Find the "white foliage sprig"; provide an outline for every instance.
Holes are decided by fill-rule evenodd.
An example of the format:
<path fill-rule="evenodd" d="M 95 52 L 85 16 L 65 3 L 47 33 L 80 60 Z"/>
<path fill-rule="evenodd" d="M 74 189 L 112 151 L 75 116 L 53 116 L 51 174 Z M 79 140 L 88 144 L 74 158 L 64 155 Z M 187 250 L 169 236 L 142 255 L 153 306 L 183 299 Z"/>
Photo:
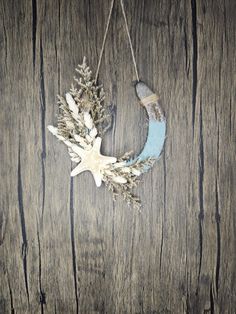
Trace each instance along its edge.
<path fill-rule="evenodd" d="M 90 149 L 93 144 L 95 139 L 99 134 L 97 127 L 100 127 L 100 133 L 102 133 L 101 126 L 97 123 L 95 121 L 93 117 L 100 117 L 104 109 L 102 106 L 102 102 L 104 99 L 104 93 L 101 87 L 96 85 L 94 80 L 92 78 L 92 73 L 89 69 L 84 58 L 82 65 L 79 65 L 77 70 L 81 76 L 79 79 L 74 79 L 78 82 L 79 88 L 78 90 L 72 85 L 70 92 L 66 93 L 65 98 L 61 96 L 58 96 L 59 112 L 57 128 L 50 126 L 48 127 L 49 131 L 68 146 L 77 143 L 84 149 Z M 74 161 L 78 160 L 74 155 L 70 158 Z"/>

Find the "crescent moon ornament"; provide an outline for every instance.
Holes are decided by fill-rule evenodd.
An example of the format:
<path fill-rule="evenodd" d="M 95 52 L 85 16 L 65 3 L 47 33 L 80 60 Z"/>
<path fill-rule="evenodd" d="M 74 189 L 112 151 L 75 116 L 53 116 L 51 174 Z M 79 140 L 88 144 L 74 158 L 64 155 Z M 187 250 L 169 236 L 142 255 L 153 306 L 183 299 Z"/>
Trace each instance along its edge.
<path fill-rule="evenodd" d="M 139 199 L 132 194 L 132 189 L 137 186 L 138 177 L 153 166 L 153 162 L 159 158 L 164 146 L 166 130 L 166 121 L 158 98 L 144 82 L 139 81 L 136 85 L 136 92 L 141 104 L 145 107 L 149 120 L 148 134 L 146 142 L 142 151 L 137 157 L 132 159 L 127 153 L 119 158 L 102 155 L 100 152 L 103 134 L 109 129 L 112 120 L 108 105 L 104 101 L 105 95 L 102 87 L 97 85 L 96 80 L 92 78 L 92 73 L 86 63 L 85 57 L 83 63 L 75 70 L 81 75 L 79 79 L 75 78 L 78 87 L 72 86 L 69 92 L 63 97 L 59 96 L 59 113 L 57 127 L 52 126 L 48 126 L 49 131 L 67 146 L 71 161 L 78 164 L 71 171 L 71 176 L 75 176 L 85 171 L 91 172 L 98 187 L 104 182 L 107 187 L 113 192 L 114 201 L 119 194 L 126 200 L 128 204 L 139 208 L 141 203 Z"/>
<path fill-rule="evenodd" d="M 154 93 L 151 90 L 144 82 L 138 82 L 136 85 L 136 92 L 141 104 L 144 106 L 147 112 L 149 120 L 148 134 L 146 142 L 144 148 L 136 159 L 128 161 L 126 165 L 131 165 L 138 161 L 143 161 L 150 158 L 158 159 L 163 149 L 164 144 L 165 140 L 166 130 L 166 122 L 164 114 L 160 104 L 158 96 Z M 148 167 L 145 169 L 147 170 L 150 168 Z"/>

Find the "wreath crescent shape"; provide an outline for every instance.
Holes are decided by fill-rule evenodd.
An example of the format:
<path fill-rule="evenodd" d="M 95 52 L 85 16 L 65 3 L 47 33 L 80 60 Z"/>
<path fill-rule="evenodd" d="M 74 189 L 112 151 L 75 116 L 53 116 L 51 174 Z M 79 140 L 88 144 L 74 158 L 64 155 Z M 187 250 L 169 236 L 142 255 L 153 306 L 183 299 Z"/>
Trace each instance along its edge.
<path fill-rule="evenodd" d="M 112 121 L 110 106 L 105 103 L 105 94 L 102 86 L 97 84 L 95 79 L 92 77 L 92 73 L 84 58 L 83 62 L 76 70 L 80 75 L 79 79 L 75 77 L 77 88 L 72 84 L 70 91 L 64 97 L 58 96 L 59 111 L 57 127 L 49 125 L 48 130 L 67 146 L 71 161 L 78 164 L 71 171 L 71 176 L 75 176 L 85 171 L 91 172 L 98 187 L 104 182 L 108 189 L 112 191 L 114 201 L 120 194 L 128 204 L 140 209 L 141 204 L 140 199 L 132 193 L 132 189 L 136 187 L 139 181 L 138 179 L 143 173 L 148 171 L 153 165 L 154 161 L 158 159 L 164 146 L 166 129 L 166 122 L 165 117 L 160 105 L 157 95 L 150 90 L 145 83 L 139 81 L 136 85 L 136 89 L 137 95 L 142 105 L 146 108 L 149 119 L 149 124 L 147 140 L 142 151 L 136 158 L 132 159 L 129 152 L 119 158 L 101 155 L 101 144 L 104 133 L 110 128 Z"/>

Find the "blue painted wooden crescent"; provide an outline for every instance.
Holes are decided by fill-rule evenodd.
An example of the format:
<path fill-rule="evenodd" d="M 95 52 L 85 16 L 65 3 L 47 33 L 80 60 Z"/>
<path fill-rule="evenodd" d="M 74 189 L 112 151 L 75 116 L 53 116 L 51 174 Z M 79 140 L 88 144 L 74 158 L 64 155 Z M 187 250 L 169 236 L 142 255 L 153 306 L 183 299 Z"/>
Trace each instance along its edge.
<path fill-rule="evenodd" d="M 140 154 L 134 159 L 127 161 L 127 165 L 131 165 L 138 160 L 142 161 L 148 158 L 158 159 L 161 154 L 165 142 L 166 132 L 166 122 L 165 117 L 158 99 L 157 95 L 151 91 L 151 90 L 146 84 L 142 82 L 138 82 L 136 85 L 136 91 L 137 95 L 140 100 L 141 104 L 145 107 L 149 118 L 148 134 L 146 142 Z M 144 171 L 148 171 L 150 167 L 146 167 Z"/>

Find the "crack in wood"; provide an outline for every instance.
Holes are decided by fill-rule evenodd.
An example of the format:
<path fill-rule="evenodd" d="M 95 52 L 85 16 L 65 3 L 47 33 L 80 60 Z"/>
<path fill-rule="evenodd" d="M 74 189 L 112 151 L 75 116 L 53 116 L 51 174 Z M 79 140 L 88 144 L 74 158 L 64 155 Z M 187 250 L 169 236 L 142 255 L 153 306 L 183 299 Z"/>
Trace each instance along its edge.
<path fill-rule="evenodd" d="M 211 285 L 210 292 L 210 313 L 213 314 L 215 313 L 214 308 L 214 298 L 213 289 L 213 285 Z"/>
<path fill-rule="evenodd" d="M 39 258 L 39 265 L 38 263 L 39 271 L 39 300 L 41 308 L 41 314 L 44 314 L 44 305 L 46 305 L 46 295 L 42 288 L 42 276 L 41 259 L 41 245 L 40 240 L 39 231 L 37 231 L 38 246 Z"/>
<path fill-rule="evenodd" d="M 8 273 L 7 274 L 7 278 L 8 286 L 10 297 L 11 314 L 14 314 L 15 313 L 13 299 L 12 291 L 10 283 L 10 281 Z"/>
<path fill-rule="evenodd" d="M 230 132 L 229 133 L 231 139 L 232 135 L 234 136 L 234 129 L 233 125 L 234 127 L 234 122 L 232 123 L 233 116 L 232 105 L 232 101 L 230 96 L 229 104 L 229 108 L 230 106 L 229 111 L 229 117 L 228 122 L 229 120 L 228 124 L 229 122 L 229 128 Z"/>
<path fill-rule="evenodd" d="M 22 181 L 21 172 L 21 167 L 20 148 L 20 141 L 19 139 L 18 159 L 18 184 L 17 188 L 18 192 L 18 203 L 20 220 L 22 237 L 22 252 L 23 265 L 24 277 L 25 287 L 28 301 L 29 303 L 29 291 L 28 287 L 27 270 L 27 234 L 26 229 L 24 212 L 23 197 Z"/>
<path fill-rule="evenodd" d="M 8 44 L 7 34 L 6 27 L 4 22 L 4 18 L 2 18 L 3 28 L 4 37 L 5 41 L 5 62 L 6 69 L 7 71 L 7 66 L 8 62 L 7 64 L 8 52 L 7 48 Z"/>
<path fill-rule="evenodd" d="M 188 278 L 188 273 L 187 275 L 187 286 L 186 290 L 187 288 L 186 299 L 186 314 L 190 313 L 191 309 L 190 295 L 189 291 Z"/>
<path fill-rule="evenodd" d="M 188 78 L 189 76 L 189 65 L 188 46 L 187 36 L 186 25 L 184 25 L 184 42 L 185 58 L 185 68 L 187 76 Z"/>
<path fill-rule="evenodd" d="M 8 214 L 5 213 L 5 209 L 1 209 L 0 214 L 0 247 L 3 243 L 5 238 L 7 227 L 8 218 Z"/>

